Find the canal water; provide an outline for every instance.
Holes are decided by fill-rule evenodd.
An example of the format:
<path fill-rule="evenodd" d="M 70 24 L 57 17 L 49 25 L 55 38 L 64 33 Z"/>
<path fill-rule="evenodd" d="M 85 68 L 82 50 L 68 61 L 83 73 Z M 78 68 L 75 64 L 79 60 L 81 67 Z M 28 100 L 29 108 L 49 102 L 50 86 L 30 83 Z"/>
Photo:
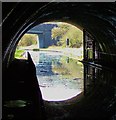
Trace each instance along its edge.
<path fill-rule="evenodd" d="M 68 57 L 62 53 L 58 52 L 48 51 L 30 51 L 31 56 L 36 67 L 36 73 L 39 84 L 43 99 L 47 101 L 62 101 L 70 99 L 78 95 L 83 92 L 83 67 L 82 63 L 81 63 L 74 59 Z"/>

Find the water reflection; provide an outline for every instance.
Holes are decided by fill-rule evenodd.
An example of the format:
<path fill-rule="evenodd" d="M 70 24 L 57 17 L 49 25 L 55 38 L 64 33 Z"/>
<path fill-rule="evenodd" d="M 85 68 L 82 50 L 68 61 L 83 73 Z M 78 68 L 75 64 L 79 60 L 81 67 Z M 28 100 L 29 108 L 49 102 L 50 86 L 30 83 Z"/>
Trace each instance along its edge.
<path fill-rule="evenodd" d="M 78 95 L 79 94 L 83 91 L 83 65 L 79 62 L 78 61 L 71 58 L 65 56 L 61 53 L 57 52 L 50 52 L 41 51 L 37 52 L 31 52 L 32 57 L 35 62 L 34 62 L 36 66 L 36 72 L 40 87 L 42 94 L 43 99 L 49 101 L 59 101 L 66 100 Z"/>
<path fill-rule="evenodd" d="M 84 109 L 86 113 L 86 104 L 88 104 L 90 113 L 89 113 L 91 117 L 91 114 L 93 114 L 93 110 L 95 111 L 94 114 L 98 113 L 97 114 L 101 119 L 104 118 L 105 118 L 104 120 L 108 119 L 109 120 L 113 119 L 112 120 L 116 119 L 116 81 L 115 74 L 116 76 L 116 71 L 112 70 L 111 70 L 107 68 L 102 67 L 102 68 L 89 65 L 84 64 L 84 98 L 85 104 L 83 104 L 83 111 Z M 87 99 L 89 99 L 89 104 L 87 100 Z"/>

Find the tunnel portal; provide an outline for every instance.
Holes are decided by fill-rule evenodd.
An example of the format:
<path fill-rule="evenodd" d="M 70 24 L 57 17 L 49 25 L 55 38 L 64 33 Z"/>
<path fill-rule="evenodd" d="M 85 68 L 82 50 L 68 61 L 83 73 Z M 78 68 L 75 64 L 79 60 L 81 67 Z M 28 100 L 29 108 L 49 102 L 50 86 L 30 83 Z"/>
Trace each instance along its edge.
<path fill-rule="evenodd" d="M 55 120 L 63 113 L 60 119 L 73 120 L 77 119 L 82 120 L 116 120 L 116 81 L 115 79 L 116 69 L 116 11 L 115 13 L 116 4 L 115 2 L 107 3 L 77 3 L 73 2 L 69 3 L 55 2 L 43 3 L 45 2 L 37 3 L 25 3 L 21 2 L 15 3 L 10 3 L 4 2 L 2 5 L 3 14 L 2 21 L 2 40 L 3 72 L 3 120 L 8 119 L 37 119 L 46 120 L 46 117 L 52 118 L 55 115 Z M 84 40 L 84 57 L 83 62 L 84 66 L 84 94 L 80 96 L 78 100 L 70 105 L 67 103 L 63 104 L 63 108 L 66 107 L 62 111 L 58 111 L 60 107 L 59 103 L 50 104 L 46 103 L 47 105 L 48 117 L 46 115 L 43 102 L 35 74 L 35 69 L 29 54 L 28 56 L 29 60 L 18 60 L 14 59 L 15 50 L 20 39 L 26 32 L 35 26 L 42 23 L 53 21 L 60 21 L 69 23 L 78 27 L 82 30 L 84 30 L 85 37 Z M 18 102 L 25 107 L 17 107 L 12 106 L 12 101 Z M 70 111 L 70 114 L 63 114 L 67 112 L 65 111 Z M 58 114 L 54 114 L 57 110 Z M 26 101 L 19 101 L 24 100 Z"/>

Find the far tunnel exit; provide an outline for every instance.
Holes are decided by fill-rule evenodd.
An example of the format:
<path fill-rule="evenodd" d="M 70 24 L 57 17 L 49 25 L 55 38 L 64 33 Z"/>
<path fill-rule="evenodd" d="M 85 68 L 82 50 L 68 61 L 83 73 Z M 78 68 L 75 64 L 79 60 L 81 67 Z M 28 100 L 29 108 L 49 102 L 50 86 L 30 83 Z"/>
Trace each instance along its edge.
<path fill-rule="evenodd" d="M 75 26 L 67 23 L 59 22 L 48 22 L 36 26 L 29 30 L 26 34 L 31 36 L 32 35 L 36 35 L 35 39 L 37 44 L 36 43 L 36 48 L 37 49 L 33 48 L 33 45 L 20 47 L 22 46 L 18 45 L 19 49 L 23 49 L 22 48 L 30 53 L 34 63 L 36 67 L 36 74 L 38 81 L 42 94 L 44 100 L 51 101 L 61 101 L 70 99 L 82 93 L 84 89 L 83 86 L 83 66 L 81 62 L 78 61 L 83 59 L 83 31 Z"/>

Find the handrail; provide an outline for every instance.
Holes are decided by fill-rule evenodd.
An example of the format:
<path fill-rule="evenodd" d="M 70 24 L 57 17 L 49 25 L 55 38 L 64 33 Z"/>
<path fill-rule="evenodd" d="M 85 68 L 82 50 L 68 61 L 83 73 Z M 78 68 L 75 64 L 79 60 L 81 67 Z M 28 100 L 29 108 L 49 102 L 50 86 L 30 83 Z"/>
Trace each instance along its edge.
<path fill-rule="evenodd" d="M 80 60 L 78 61 L 83 63 L 83 64 L 91 66 L 96 67 L 99 69 L 103 69 L 102 70 L 104 69 L 112 72 L 116 72 L 116 70 L 106 66 L 99 64 L 93 63 L 95 62 L 90 62 L 82 60 Z"/>

